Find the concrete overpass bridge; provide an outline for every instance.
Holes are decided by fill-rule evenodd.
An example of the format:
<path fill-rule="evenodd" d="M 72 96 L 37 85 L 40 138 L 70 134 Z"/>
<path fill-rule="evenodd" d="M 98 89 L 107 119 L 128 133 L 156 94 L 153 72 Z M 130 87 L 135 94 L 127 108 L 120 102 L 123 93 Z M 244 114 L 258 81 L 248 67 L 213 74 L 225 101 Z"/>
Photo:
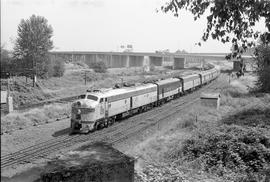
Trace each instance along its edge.
<path fill-rule="evenodd" d="M 89 65 L 95 62 L 101 61 L 105 63 L 107 67 L 112 68 L 131 67 L 135 67 L 152 66 L 150 65 L 159 66 L 171 66 L 175 69 L 179 69 L 196 65 L 201 64 L 206 60 L 224 60 L 227 53 L 195 53 L 187 54 L 165 53 L 160 53 L 138 52 L 93 52 L 71 51 L 54 51 L 50 53 L 55 59 L 60 58 L 70 61 L 74 62 L 78 61 L 82 61 Z"/>

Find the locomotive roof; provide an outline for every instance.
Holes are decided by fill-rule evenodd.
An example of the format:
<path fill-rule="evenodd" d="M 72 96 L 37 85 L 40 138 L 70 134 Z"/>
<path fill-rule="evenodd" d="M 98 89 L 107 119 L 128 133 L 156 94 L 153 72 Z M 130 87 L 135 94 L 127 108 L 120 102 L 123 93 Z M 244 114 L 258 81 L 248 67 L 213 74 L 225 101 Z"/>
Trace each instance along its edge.
<path fill-rule="evenodd" d="M 158 84 L 164 84 L 174 82 L 179 82 L 179 79 L 177 78 L 169 78 L 167 79 L 162 80 L 155 82 Z"/>
<path fill-rule="evenodd" d="M 182 76 L 179 78 L 186 79 L 198 77 L 200 76 L 197 74 L 191 74 L 193 75 L 188 75 Z"/>
<path fill-rule="evenodd" d="M 212 70 L 208 70 L 200 72 L 199 74 L 204 75 L 210 74 L 216 71 L 215 69 L 210 69 Z"/>
<path fill-rule="evenodd" d="M 104 91 L 92 92 L 88 92 L 88 94 L 94 95 L 98 97 L 107 97 L 123 94 L 135 91 L 139 91 L 139 90 L 155 88 L 157 86 L 151 83 L 147 83 L 147 84 L 138 85 L 138 86 L 125 87 L 113 89 L 108 90 Z"/>

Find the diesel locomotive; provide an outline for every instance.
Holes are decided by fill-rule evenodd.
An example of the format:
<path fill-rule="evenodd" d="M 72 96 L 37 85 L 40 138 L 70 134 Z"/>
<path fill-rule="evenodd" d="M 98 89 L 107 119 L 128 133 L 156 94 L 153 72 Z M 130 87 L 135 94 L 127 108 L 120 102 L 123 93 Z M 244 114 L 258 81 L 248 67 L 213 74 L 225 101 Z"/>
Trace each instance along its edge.
<path fill-rule="evenodd" d="M 144 83 L 137 85 L 126 87 L 97 90 L 89 90 L 84 94 L 79 96 L 78 100 L 72 103 L 71 126 L 71 133 L 75 133 L 82 132 L 86 133 L 92 131 L 111 125 L 118 119 L 135 114 L 136 113 L 142 112 L 181 96 L 182 95 L 206 84 L 217 78 L 220 73 L 219 69 L 214 68 L 209 70 L 198 73 L 185 76 L 178 76 L 171 78 Z"/>

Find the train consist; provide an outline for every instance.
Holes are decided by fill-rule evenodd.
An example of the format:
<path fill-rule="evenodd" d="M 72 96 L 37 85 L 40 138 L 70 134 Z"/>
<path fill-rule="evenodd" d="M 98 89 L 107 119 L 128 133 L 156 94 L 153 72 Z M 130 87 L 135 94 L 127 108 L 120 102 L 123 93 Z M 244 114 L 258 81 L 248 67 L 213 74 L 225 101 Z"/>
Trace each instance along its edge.
<path fill-rule="evenodd" d="M 149 82 L 138 85 L 128 86 L 124 86 L 120 88 L 114 88 L 103 90 L 95 90 L 87 91 L 86 94 L 79 96 L 78 100 L 72 104 L 71 125 L 71 132 L 73 133 L 93 131 L 113 124 L 118 119 L 133 115 L 133 114 L 143 112 L 152 108 L 179 97 L 200 87 L 208 83 L 217 78 L 220 72 L 218 69 L 214 68 L 213 69 L 201 72 L 198 74 L 194 74 L 186 76 L 179 76 L 171 78 Z"/>

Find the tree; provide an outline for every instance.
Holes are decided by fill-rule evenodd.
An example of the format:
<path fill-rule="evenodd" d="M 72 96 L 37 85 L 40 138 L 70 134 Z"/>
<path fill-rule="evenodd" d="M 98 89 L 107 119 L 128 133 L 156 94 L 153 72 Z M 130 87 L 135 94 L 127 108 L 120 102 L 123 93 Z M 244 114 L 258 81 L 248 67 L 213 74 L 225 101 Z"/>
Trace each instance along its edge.
<path fill-rule="evenodd" d="M 23 19 L 18 26 L 18 36 L 15 44 L 14 51 L 13 55 L 16 60 L 22 61 L 27 68 L 33 68 L 33 71 L 40 77 L 46 77 L 48 70 L 49 54 L 49 50 L 53 49 L 53 42 L 51 39 L 53 34 L 53 30 L 50 24 L 49 26 L 47 21 L 44 17 L 40 16 L 32 15 L 29 19 L 25 20 Z"/>
<path fill-rule="evenodd" d="M 205 32 L 203 33 L 202 40 L 204 41 L 208 40 L 209 36 L 222 42 L 225 43 L 230 41 L 236 45 L 236 50 L 234 56 L 241 51 L 237 48 L 243 46 L 244 50 L 248 47 L 254 46 L 255 44 L 254 40 L 258 38 L 264 39 L 265 42 L 270 42 L 270 0 L 172 0 L 160 8 L 164 13 L 171 12 L 177 17 L 179 16 L 179 10 L 183 9 L 188 10 L 194 15 L 194 20 L 196 20 L 202 16 L 208 9 L 210 13 L 207 17 L 207 24 Z M 263 33 L 254 30 L 255 23 L 259 21 L 261 17 L 264 18 L 265 24 L 268 30 L 267 32 Z M 200 41 L 198 44 L 201 45 Z M 239 46 L 239 42 L 241 43 Z"/>
<path fill-rule="evenodd" d="M 263 44 L 263 43 L 255 48 L 255 55 L 256 69 L 258 77 L 258 81 L 256 83 L 257 86 L 260 91 L 266 92 L 270 92 L 270 44 Z"/>
<path fill-rule="evenodd" d="M 11 59 L 9 55 L 9 51 L 5 49 L 5 46 L 3 45 L 1 45 L 1 66 L 4 66 L 2 65 L 8 63 L 12 60 Z"/>
<path fill-rule="evenodd" d="M 107 68 L 106 64 L 102 61 L 97 61 L 99 62 L 94 62 L 90 64 L 90 68 L 91 68 L 97 73 L 106 73 L 107 72 Z"/>
<path fill-rule="evenodd" d="M 53 73 L 53 76 L 56 77 L 62 77 L 64 74 L 65 70 L 64 63 L 65 63 L 63 59 L 56 59 L 58 60 L 54 61 L 53 66 L 53 71 L 52 69 Z"/>
<path fill-rule="evenodd" d="M 6 78 L 7 74 L 7 72 L 9 72 L 12 66 L 12 62 L 9 51 L 5 49 L 5 46 L 3 45 L 1 45 L 1 78 Z"/>

